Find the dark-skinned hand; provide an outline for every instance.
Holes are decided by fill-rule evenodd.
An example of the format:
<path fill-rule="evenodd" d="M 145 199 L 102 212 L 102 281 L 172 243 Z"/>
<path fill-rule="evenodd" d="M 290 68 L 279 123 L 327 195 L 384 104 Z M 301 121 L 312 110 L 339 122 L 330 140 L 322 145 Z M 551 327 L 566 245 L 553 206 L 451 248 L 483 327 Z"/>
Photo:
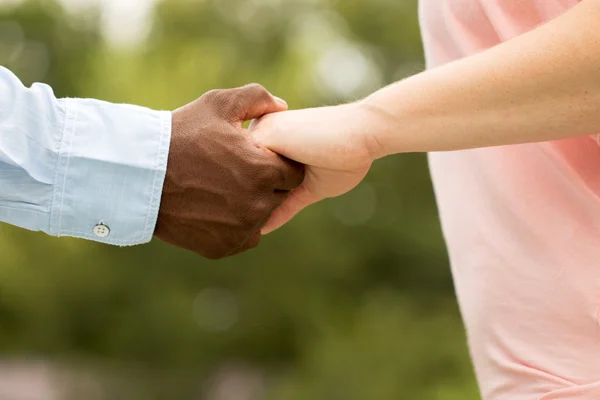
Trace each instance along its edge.
<path fill-rule="evenodd" d="M 258 145 L 242 126 L 243 122 L 257 118 L 266 114 L 286 110 L 287 106 L 283 101 L 274 97 L 260 85 L 254 84 L 235 89 L 210 91 L 195 101 L 173 112 L 171 144 L 166 175 L 155 234 L 162 241 L 197 253 L 209 259 L 216 259 L 239 253 L 258 246 L 261 236 L 261 229 L 275 209 L 281 205 L 291 191 L 302 183 L 304 176 L 303 166 L 282 157 Z"/>

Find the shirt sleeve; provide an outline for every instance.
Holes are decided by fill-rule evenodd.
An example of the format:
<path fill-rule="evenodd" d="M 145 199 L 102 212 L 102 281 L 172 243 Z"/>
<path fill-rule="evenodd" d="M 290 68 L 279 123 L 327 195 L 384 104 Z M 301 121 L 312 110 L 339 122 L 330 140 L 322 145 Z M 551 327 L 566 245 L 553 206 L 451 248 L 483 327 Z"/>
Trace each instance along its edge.
<path fill-rule="evenodd" d="M 136 106 L 115 104 L 89 99 L 56 99 L 51 88 L 42 84 L 35 84 L 30 88 L 24 87 L 17 77 L 5 68 L 0 67 L 0 221 L 31 230 L 42 231 L 54 236 L 73 236 L 121 246 L 141 244 L 151 240 L 155 228 L 167 164 L 171 133 L 171 113 Z"/>

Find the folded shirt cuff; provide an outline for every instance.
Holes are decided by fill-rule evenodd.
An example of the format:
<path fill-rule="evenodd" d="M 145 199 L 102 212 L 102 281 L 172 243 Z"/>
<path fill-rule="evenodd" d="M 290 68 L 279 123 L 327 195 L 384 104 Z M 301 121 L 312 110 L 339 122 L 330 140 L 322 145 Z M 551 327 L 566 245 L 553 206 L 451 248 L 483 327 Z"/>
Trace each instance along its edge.
<path fill-rule="evenodd" d="M 66 118 L 56 166 L 50 215 L 49 234 L 56 236 L 70 236 L 88 239 L 104 243 L 125 246 L 147 243 L 151 240 L 156 224 L 166 170 L 171 136 L 171 112 L 157 111 L 137 106 L 113 104 L 91 99 L 63 99 Z"/>

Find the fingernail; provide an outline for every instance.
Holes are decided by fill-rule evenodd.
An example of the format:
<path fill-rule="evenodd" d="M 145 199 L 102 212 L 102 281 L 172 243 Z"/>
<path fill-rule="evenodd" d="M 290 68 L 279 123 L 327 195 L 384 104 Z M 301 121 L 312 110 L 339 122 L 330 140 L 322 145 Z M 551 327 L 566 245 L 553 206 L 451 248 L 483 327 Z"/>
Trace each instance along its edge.
<path fill-rule="evenodd" d="M 288 106 L 288 103 L 284 100 L 276 96 L 273 96 L 277 102 L 285 106 Z"/>

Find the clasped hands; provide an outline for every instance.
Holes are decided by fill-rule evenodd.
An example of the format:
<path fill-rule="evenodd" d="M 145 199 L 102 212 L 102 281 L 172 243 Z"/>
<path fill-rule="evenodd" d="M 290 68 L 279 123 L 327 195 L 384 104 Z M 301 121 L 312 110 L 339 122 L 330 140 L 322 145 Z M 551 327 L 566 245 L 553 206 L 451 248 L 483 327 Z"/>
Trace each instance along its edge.
<path fill-rule="evenodd" d="M 243 252 L 258 245 L 262 234 L 270 232 L 284 224 L 305 207 L 326 198 L 338 196 L 354 188 L 366 175 L 374 158 L 374 153 L 369 140 L 368 127 L 361 128 L 359 104 L 294 111 L 286 111 L 288 107 L 284 101 L 273 96 L 260 85 L 253 84 L 241 88 L 208 92 L 197 100 L 173 112 L 171 147 L 155 236 L 166 242 L 195 252 L 209 259 L 217 259 Z M 243 129 L 243 122 L 254 120 L 248 129 Z"/>

